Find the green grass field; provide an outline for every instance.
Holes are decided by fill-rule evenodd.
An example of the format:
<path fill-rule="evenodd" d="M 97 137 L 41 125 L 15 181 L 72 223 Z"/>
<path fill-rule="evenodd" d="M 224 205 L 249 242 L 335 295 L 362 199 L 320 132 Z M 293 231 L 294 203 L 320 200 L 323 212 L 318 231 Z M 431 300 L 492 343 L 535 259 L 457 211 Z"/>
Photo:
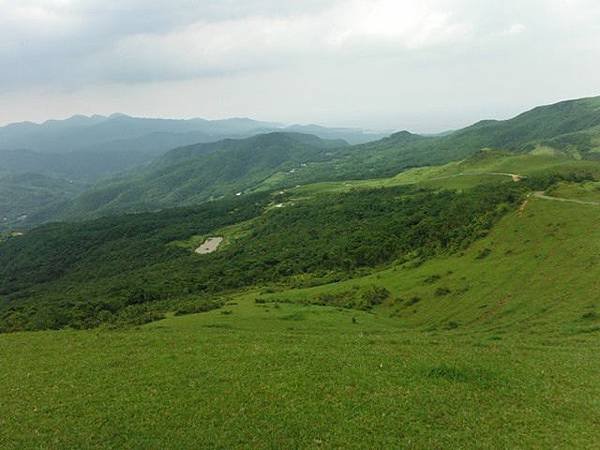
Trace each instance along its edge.
<path fill-rule="evenodd" d="M 0 445 L 4 448 L 311 448 L 552 448 L 594 448 L 597 443 L 600 389 L 597 341 L 588 337 L 576 343 L 547 342 L 542 338 L 498 340 L 484 333 L 433 336 L 406 330 L 396 321 L 376 314 L 286 304 L 276 309 L 242 301 L 223 312 L 169 319 L 140 329 L 125 331 L 65 332 L 3 335 L 0 355 L 11 365 L 1 372 L 3 409 Z"/>
<path fill-rule="evenodd" d="M 0 335 L 0 448 L 459 448 L 597 448 L 600 419 L 600 362 L 596 352 L 600 343 L 600 310 L 598 270 L 600 259 L 600 208 L 531 198 L 522 210 L 509 213 L 490 233 L 463 252 L 416 264 L 387 266 L 364 277 L 308 289 L 289 290 L 278 286 L 236 294 L 225 308 L 203 314 L 173 317 L 141 327 L 121 330 L 63 331 Z M 350 291 L 377 285 L 389 289 L 390 298 L 370 312 L 309 304 L 318 295 Z"/>

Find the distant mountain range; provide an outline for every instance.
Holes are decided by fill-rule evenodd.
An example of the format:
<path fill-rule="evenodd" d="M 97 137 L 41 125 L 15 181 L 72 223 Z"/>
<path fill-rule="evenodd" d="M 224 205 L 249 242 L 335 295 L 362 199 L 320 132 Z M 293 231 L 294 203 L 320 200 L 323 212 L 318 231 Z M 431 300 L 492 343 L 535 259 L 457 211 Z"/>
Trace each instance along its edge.
<path fill-rule="evenodd" d="M 22 171 L 67 178 L 70 173 L 79 185 L 120 170 L 136 169 L 98 182 L 82 193 L 76 190 L 58 191 L 45 206 L 38 201 L 22 202 L 37 208 L 21 210 L 11 203 L 9 215 L 0 203 L 0 216 L 9 216 L 5 223 L 10 225 L 29 226 L 51 220 L 79 219 L 123 212 L 144 211 L 197 204 L 208 200 L 260 190 L 280 189 L 314 182 L 387 177 L 411 167 L 441 164 L 466 158 L 485 148 L 521 153 L 537 152 L 565 154 L 575 159 L 600 159 L 600 97 L 562 102 L 537 108 L 506 121 L 485 120 L 461 130 L 435 136 L 422 136 L 403 131 L 375 141 L 352 145 L 364 131 L 322 128 L 317 126 L 295 126 L 269 131 L 275 124 L 242 119 L 232 119 L 223 121 L 140 119 L 119 115 L 108 117 L 76 117 L 63 121 L 52 121 L 41 125 L 25 124 L 11 125 L 0 130 L 3 142 L 24 143 L 27 135 L 30 143 L 47 136 L 47 144 L 32 151 L 5 152 L 2 156 L 5 172 L 12 173 L 20 163 Z M 254 134 L 250 137 L 224 139 L 211 143 L 197 142 L 200 132 L 205 139 L 216 138 L 220 134 Z M 79 150 L 65 145 L 66 153 L 44 153 L 52 150 L 61 142 L 86 142 Z M 166 151 L 165 146 L 193 137 L 196 142 Z M 4 184 L 13 192 L 19 189 L 14 179 Z M 23 191 L 32 191 L 25 179 L 19 178 Z M 134 150 L 125 150 L 127 142 L 139 146 Z M 116 139 L 104 141 L 109 135 Z M 86 173 L 88 177 L 75 176 Z"/>
<path fill-rule="evenodd" d="M 213 143 L 198 144 L 171 150 L 144 169 L 101 183 L 74 200 L 66 202 L 60 215 L 61 219 L 103 215 L 122 212 L 153 210 L 176 206 L 198 204 L 212 199 L 240 194 L 259 185 L 276 173 L 294 173 L 304 167 L 308 162 L 325 161 L 337 150 L 350 146 L 345 140 L 327 140 L 301 133 L 278 132 L 258 135 L 244 139 L 228 139 Z"/>
<path fill-rule="evenodd" d="M 314 136 L 292 133 L 274 133 L 241 140 L 227 140 L 212 144 L 204 144 L 172 150 L 141 171 L 119 179 L 99 184 L 70 205 L 67 217 L 74 218 L 81 215 L 101 215 L 117 211 L 135 211 L 189 205 L 247 190 L 267 190 L 326 180 L 357 179 L 390 176 L 410 167 L 439 164 L 466 158 L 486 147 L 521 153 L 537 151 L 566 153 L 574 158 L 597 159 L 600 155 L 600 97 L 565 102 L 537 108 L 506 121 L 484 121 L 450 134 L 426 137 L 403 131 L 377 141 L 351 146 L 340 140 L 323 140 Z"/>
<path fill-rule="evenodd" d="M 75 116 L 65 120 L 52 120 L 39 124 L 27 122 L 8 125 L 0 128 L 0 173 L 22 173 L 33 172 L 51 176 L 72 178 L 88 181 L 127 170 L 147 163 L 168 150 L 178 147 L 200 143 L 213 142 L 227 138 L 242 138 L 277 131 L 304 132 L 328 139 L 342 139 L 354 144 L 382 138 L 382 133 L 370 133 L 360 129 L 327 128 L 314 125 L 303 126 L 299 125 L 285 126 L 275 123 L 239 118 L 212 121 L 201 119 L 178 120 L 129 117 L 122 114 L 114 114 L 110 116 Z"/>

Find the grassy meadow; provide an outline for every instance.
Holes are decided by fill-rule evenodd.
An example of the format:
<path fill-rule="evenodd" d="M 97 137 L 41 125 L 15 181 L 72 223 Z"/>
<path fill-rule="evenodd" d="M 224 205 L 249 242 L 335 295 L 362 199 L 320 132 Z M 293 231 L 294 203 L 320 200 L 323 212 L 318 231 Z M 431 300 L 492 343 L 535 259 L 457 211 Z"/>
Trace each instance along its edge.
<path fill-rule="evenodd" d="M 500 340 L 487 332 L 428 334 L 406 330 L 398 321 L 376 314 L 312 306 L 286 305 L 267 307 L 242 299 L 224 311 L 176 318 L 125 331 L 46 332 L 1 336 L 0 356 L 8 363 L 0 373 L 3 404 L 0 432 L 0 447 L 5 448 L 418 448 L 595 448 L 600 417 L 597 342 L 590 334 L 576 341 L 561 343 L 540 337 Z"/>

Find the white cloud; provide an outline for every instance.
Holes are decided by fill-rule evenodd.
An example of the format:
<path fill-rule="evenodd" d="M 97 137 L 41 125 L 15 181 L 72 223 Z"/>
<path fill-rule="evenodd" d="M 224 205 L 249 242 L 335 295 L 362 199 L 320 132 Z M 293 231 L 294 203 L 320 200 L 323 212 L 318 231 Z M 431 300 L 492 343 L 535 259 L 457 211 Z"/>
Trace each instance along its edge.
<path fill-rule="evenodd" d="M 470 30 L 469 25 L 458 21 L 449 11 L 423 1 L 410 1 L 376 0 L 374 1 L 360 1 L 348 2 L 349 6 L 345 5 L 334 11 L 328 19 L 334 22 L 339 15 L 343 18 L 339 27 L 344 31 L 333 41 L 354 43 L 364 39 L 391 41 L 397 43 L 401 48 L 416 49 L 451 42 L 468 34 Z"/>
<path fill-rule="evenodd" d="M 503 34 L 510 35 L 517 35 L 522 33 L 526 31 L 527 27 L 522 24 L 518 23 L 512 25 L 507 29 L 503 32 Z"/>

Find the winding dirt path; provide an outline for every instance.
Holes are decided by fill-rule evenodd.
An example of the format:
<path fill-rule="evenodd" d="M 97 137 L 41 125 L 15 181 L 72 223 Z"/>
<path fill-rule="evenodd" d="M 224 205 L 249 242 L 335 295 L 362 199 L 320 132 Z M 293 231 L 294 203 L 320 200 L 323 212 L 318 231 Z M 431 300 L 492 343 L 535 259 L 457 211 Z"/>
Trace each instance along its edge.
<path fill-rule="evenodd" d="M 541 191 L 533 193 L 533 196 L 540 199 L 554 201 L 579 204 L 581 205 L 596 206 L 600 206 L 600 202 L 586 201 L 556 197 L 550 196 Z"/>
<path fill-rule="evenodd" d="M 423 181 L 435 181 L 453 178 L 465 176 L 480 176 L 484 175 L 499 176 L 511 177 L 514 182 L 518 182 L 525 178 L 524 176 L 518 174 L 498 172 L 469 172 L 465 173 L 461 172 L 461 173 L 444 176 L 438 177 L 434 177 Z"/>

